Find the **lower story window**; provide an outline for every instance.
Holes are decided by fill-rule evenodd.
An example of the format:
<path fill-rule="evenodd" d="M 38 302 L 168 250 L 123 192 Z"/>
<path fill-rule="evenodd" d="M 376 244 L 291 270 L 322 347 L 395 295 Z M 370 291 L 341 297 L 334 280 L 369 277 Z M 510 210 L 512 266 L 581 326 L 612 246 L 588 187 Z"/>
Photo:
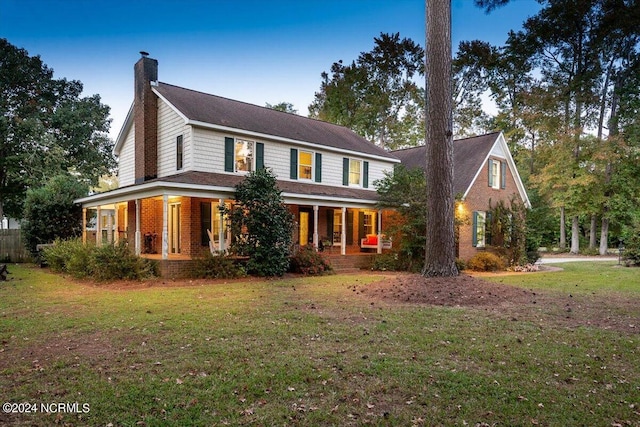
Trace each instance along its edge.
<path fill-rule="evenodd" d="M 487 216 L 486 212 L 480 211 L 475 211 L 473 215 L 473 246 L 480 248 L 484 248 L 486 244 L 486 220 Z"/>

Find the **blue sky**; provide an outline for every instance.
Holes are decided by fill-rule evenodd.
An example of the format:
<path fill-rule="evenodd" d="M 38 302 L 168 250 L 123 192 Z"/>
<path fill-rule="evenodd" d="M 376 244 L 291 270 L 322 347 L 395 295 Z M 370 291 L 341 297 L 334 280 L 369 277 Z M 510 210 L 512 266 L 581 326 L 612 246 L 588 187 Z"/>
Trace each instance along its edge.
<path fill-rule="evenodd" d="M 103 102 L 111 107 L 112 123 L 111 135 L 116 138 L 133 98 L 133 67 L 142 49 L 159 61 L 159 81 L 260 105 L 290 102 L 303 116 L 320 86 L 322 71 L 328 71 L 332 63 L 341 59 L 348 63 L 373 47 L 373 38 L 383 33 L 400 33 L 424 46 L 424 0 L 116 0 L 0 0 L 0 37 L 42 59 L 54 72 L 54 77 L 81 80 L 86 95 L 99 94 Z M 455 50 L 459 41 L 477 39 L 499 45 L 505 42 L 509 29 L 518 30 L 525 19 L 541 8 L 535 0 L 517 0 L 489 15 L 473 6 L 473 0 L 452 0 L 452 36 Z"/>

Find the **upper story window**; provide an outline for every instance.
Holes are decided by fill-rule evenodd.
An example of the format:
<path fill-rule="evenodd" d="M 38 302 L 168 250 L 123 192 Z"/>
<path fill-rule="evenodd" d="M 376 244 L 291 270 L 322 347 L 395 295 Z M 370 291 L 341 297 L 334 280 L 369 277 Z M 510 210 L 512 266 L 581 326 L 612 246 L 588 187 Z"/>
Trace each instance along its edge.
<path fill-rule="evenodd" d="M 176 170 L 181 170 L 183 167 L 183 160 L 184 154 L 183 148 L 184 150 L 183 143 L 183 137 L 184 136 L 180 135 L 176 137 Z"/>
<path fill-rule="evenodd" d="M 317 182 L 322 182 L 322 153 L 314 153 L 309 151 L 299 150 L 296 148 L 290 148 L 290 179 L 295 180 L 311 180 Z"/>
<path fill-rule="evenodd" d="M 313 177 L 313 153 L 305 151 L 299 151 L 298 162 L 298 179 L 306 179 L 311 180 Z"/>
<path fill-rule="evenodd" d="M 350 159 L 349 164 L 349 185 L 361 185 L 361 168 L 362 162 L 354 159 Z"/>
<path fill-rule="evenodd" d="M 360 186 L 364 188 L 368 188 L 368 176 L 369 162 L 356 159 L 347 158 L 343 158 L 343 185 L 356 186 Z"/>
<path fill-rule="evenodd" d="M 225 137 L 225 172 L 250 172 L 264 167 L 264 145 L 263 143 L 237 138 Z"/>
<path fill-rule="evenodd" d="M 492 159 L 488 159 L 488 186 L 497 189 L 506 189 L 506 162 Z"/>
<path fill-rule="evenodd" d="M 255 169 L 253 165 L 254 159 L 254 142 L 240 139 L 236 139 L 235 144 L 235 171 L 238 172 L 242 171 L 246 172 L 250 172 Z"/>

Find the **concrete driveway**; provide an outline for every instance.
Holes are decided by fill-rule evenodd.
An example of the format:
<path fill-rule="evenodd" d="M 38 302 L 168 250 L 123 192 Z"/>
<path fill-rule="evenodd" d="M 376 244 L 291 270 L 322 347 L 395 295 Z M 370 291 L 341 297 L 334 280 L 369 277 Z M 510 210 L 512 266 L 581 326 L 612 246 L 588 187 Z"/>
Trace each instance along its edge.
<path fill-rule="evenodd" d="M 609 262 L 613 261 L 618 262 L 618 256 L 589 256 L 571 255 L 568 254 L 559 256 L 558 255 L 548 256 L 544 256 L 536 262 L 539 264 L 550 264 L 572 262 L 582 262 L 586 261 L 591 262 L 607 261 Z"/>

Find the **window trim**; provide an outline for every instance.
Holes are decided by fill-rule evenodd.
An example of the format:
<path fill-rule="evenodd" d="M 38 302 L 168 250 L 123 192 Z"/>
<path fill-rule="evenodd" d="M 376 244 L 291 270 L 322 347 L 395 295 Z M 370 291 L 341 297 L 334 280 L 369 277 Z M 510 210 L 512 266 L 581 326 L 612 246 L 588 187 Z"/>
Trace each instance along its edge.
<path fill-rule="evenodd" d="M 482 249 L 486 247 L 487 229 L 486 231 L 487 223 L 487 212 L 483 211 L 473 211 L 472 238 L 472 246 L 479 249 Z"/>
<path fill-rule="evenodd" d="M 315 177 L 315 152 L 313 151 L 301 150 L 297 150 L 297 179 L 307 181 L 314 181 Z M 302 160 L 302 154 L 305 153 L 309 155 L 310 165 L 303 165 Z M 309 177 L 302 177 L 302 168 L 307 166 L 310 168 Z"/>

